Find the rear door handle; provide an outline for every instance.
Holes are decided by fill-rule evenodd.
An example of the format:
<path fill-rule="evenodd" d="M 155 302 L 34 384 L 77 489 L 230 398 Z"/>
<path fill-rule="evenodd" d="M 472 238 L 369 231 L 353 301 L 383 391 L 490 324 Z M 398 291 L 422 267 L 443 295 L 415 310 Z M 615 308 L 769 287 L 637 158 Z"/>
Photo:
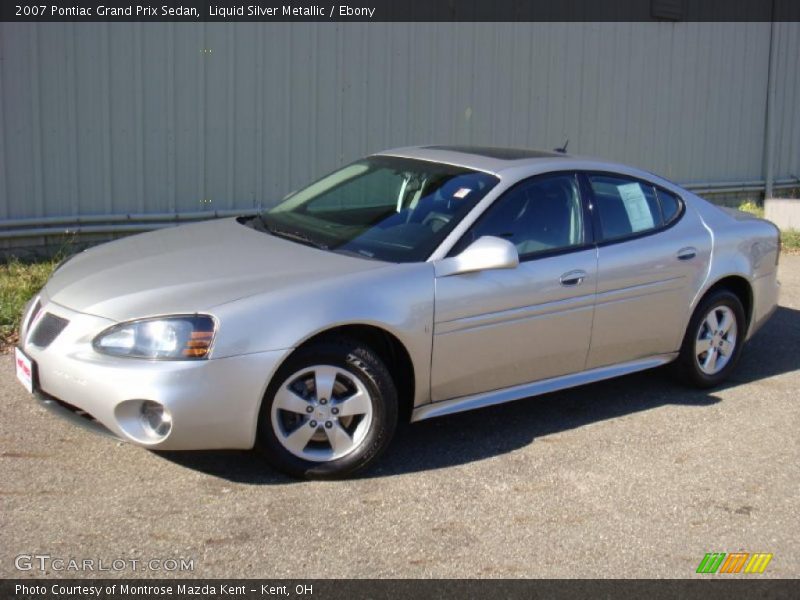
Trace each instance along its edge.
<path fill-rule="evenodd" d="M 692 247 L 686 247 L 681 249 L 677 253 L 677 258 L 680 260 L 685 261 L 693 259 L 697 254 L 696 248 Z"/>
<path fill-rule="evenodd" d="M 581 284 L 588 274 L 582 270 L 574 270 L 564 274 L 560 277 L 560 281 L 561 285 L 566 286 L 576 286 Z"/>

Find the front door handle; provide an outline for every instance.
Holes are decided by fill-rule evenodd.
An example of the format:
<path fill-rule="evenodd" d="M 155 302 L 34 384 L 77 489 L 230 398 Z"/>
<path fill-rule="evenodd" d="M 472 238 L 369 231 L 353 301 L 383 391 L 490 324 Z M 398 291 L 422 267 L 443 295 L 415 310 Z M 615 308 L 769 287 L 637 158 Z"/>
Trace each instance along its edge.
<path fill-rule="evenodd" d="M 566 286 L 576 286 L 581 284 L 588 274 L 582 270 L 574 270 L 564 274 L 560 277 L 560 281 L 561 285 Z"/>
<path fill-rule="evenodd" d="M 686 247 L 681 249 L 677 253 L 677 257 L 679 260 L 686 261 L 693 259 L 697 254 L 696 248 L 692 247 Z"/>

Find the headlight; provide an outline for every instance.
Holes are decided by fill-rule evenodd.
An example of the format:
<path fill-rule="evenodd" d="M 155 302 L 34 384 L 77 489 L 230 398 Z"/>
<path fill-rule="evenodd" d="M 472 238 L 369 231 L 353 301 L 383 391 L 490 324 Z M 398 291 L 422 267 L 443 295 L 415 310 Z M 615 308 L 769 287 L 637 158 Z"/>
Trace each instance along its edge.
<path fill-rule="evenodd" d="M 104 331 L 95 338 L 93 345 L 98 352 L 118 356 L 153 359 L 199 359 L 206 358 L 211 349 L 215 331 L 215 323 L 212 317 L 205 315 L 184 315 L 141 320 L 118 324 Z"/>

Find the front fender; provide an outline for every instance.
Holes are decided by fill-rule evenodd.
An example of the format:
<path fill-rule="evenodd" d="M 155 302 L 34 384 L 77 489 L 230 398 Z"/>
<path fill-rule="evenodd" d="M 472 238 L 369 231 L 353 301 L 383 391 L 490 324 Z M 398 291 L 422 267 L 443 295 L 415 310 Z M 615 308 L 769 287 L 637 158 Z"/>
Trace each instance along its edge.
<path fill-rule="evenodd" d="M 371 325 L 391 333 L 404 345 L 412 361 L 415 372 L 415 405 L 428 402 L 429 395 L 434 295 L 434 272 L 432 263 L 412 263 L 394 265 L 350 274 L 331 280 L 312 282 L 267 292 L 214 307 L 211 311 L 220 323 L 213 351 L 213 359 L 259 352 L 292 349 L 322 332 L 345 325 Z"/>

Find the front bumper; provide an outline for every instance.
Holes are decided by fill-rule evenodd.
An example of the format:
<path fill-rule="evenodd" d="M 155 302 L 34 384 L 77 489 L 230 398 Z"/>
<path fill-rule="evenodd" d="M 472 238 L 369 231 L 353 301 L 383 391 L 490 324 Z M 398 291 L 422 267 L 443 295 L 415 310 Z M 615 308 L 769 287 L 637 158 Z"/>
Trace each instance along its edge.
<path fill-rule="evenodd" d="M 78 409 L 115 436 L 139 445 L 160 450 L 247 449 L 254 446 L 260 404 L 269 380 L 289 350 L 256 353 L 218 359 L 187 361 L 160 361 L 112 357 L 97 353 L 92 347 L 92 338 L 114 322 L 103 318 L 76 312 L 43 299 L 43 311 L 68 320 L 68 324 L 47 347 L 42 348 L 30 343 L 30 336 L 25 330 L 19 347 L 36 363 L 36 390 L 49 408 L 65 416 Z M 149 400 L 162 404 L 171 414 L 172 426 L 165 438 L 152 439 L 142 434 L 132 422 L 130 407 L 133 401 Z"/>

